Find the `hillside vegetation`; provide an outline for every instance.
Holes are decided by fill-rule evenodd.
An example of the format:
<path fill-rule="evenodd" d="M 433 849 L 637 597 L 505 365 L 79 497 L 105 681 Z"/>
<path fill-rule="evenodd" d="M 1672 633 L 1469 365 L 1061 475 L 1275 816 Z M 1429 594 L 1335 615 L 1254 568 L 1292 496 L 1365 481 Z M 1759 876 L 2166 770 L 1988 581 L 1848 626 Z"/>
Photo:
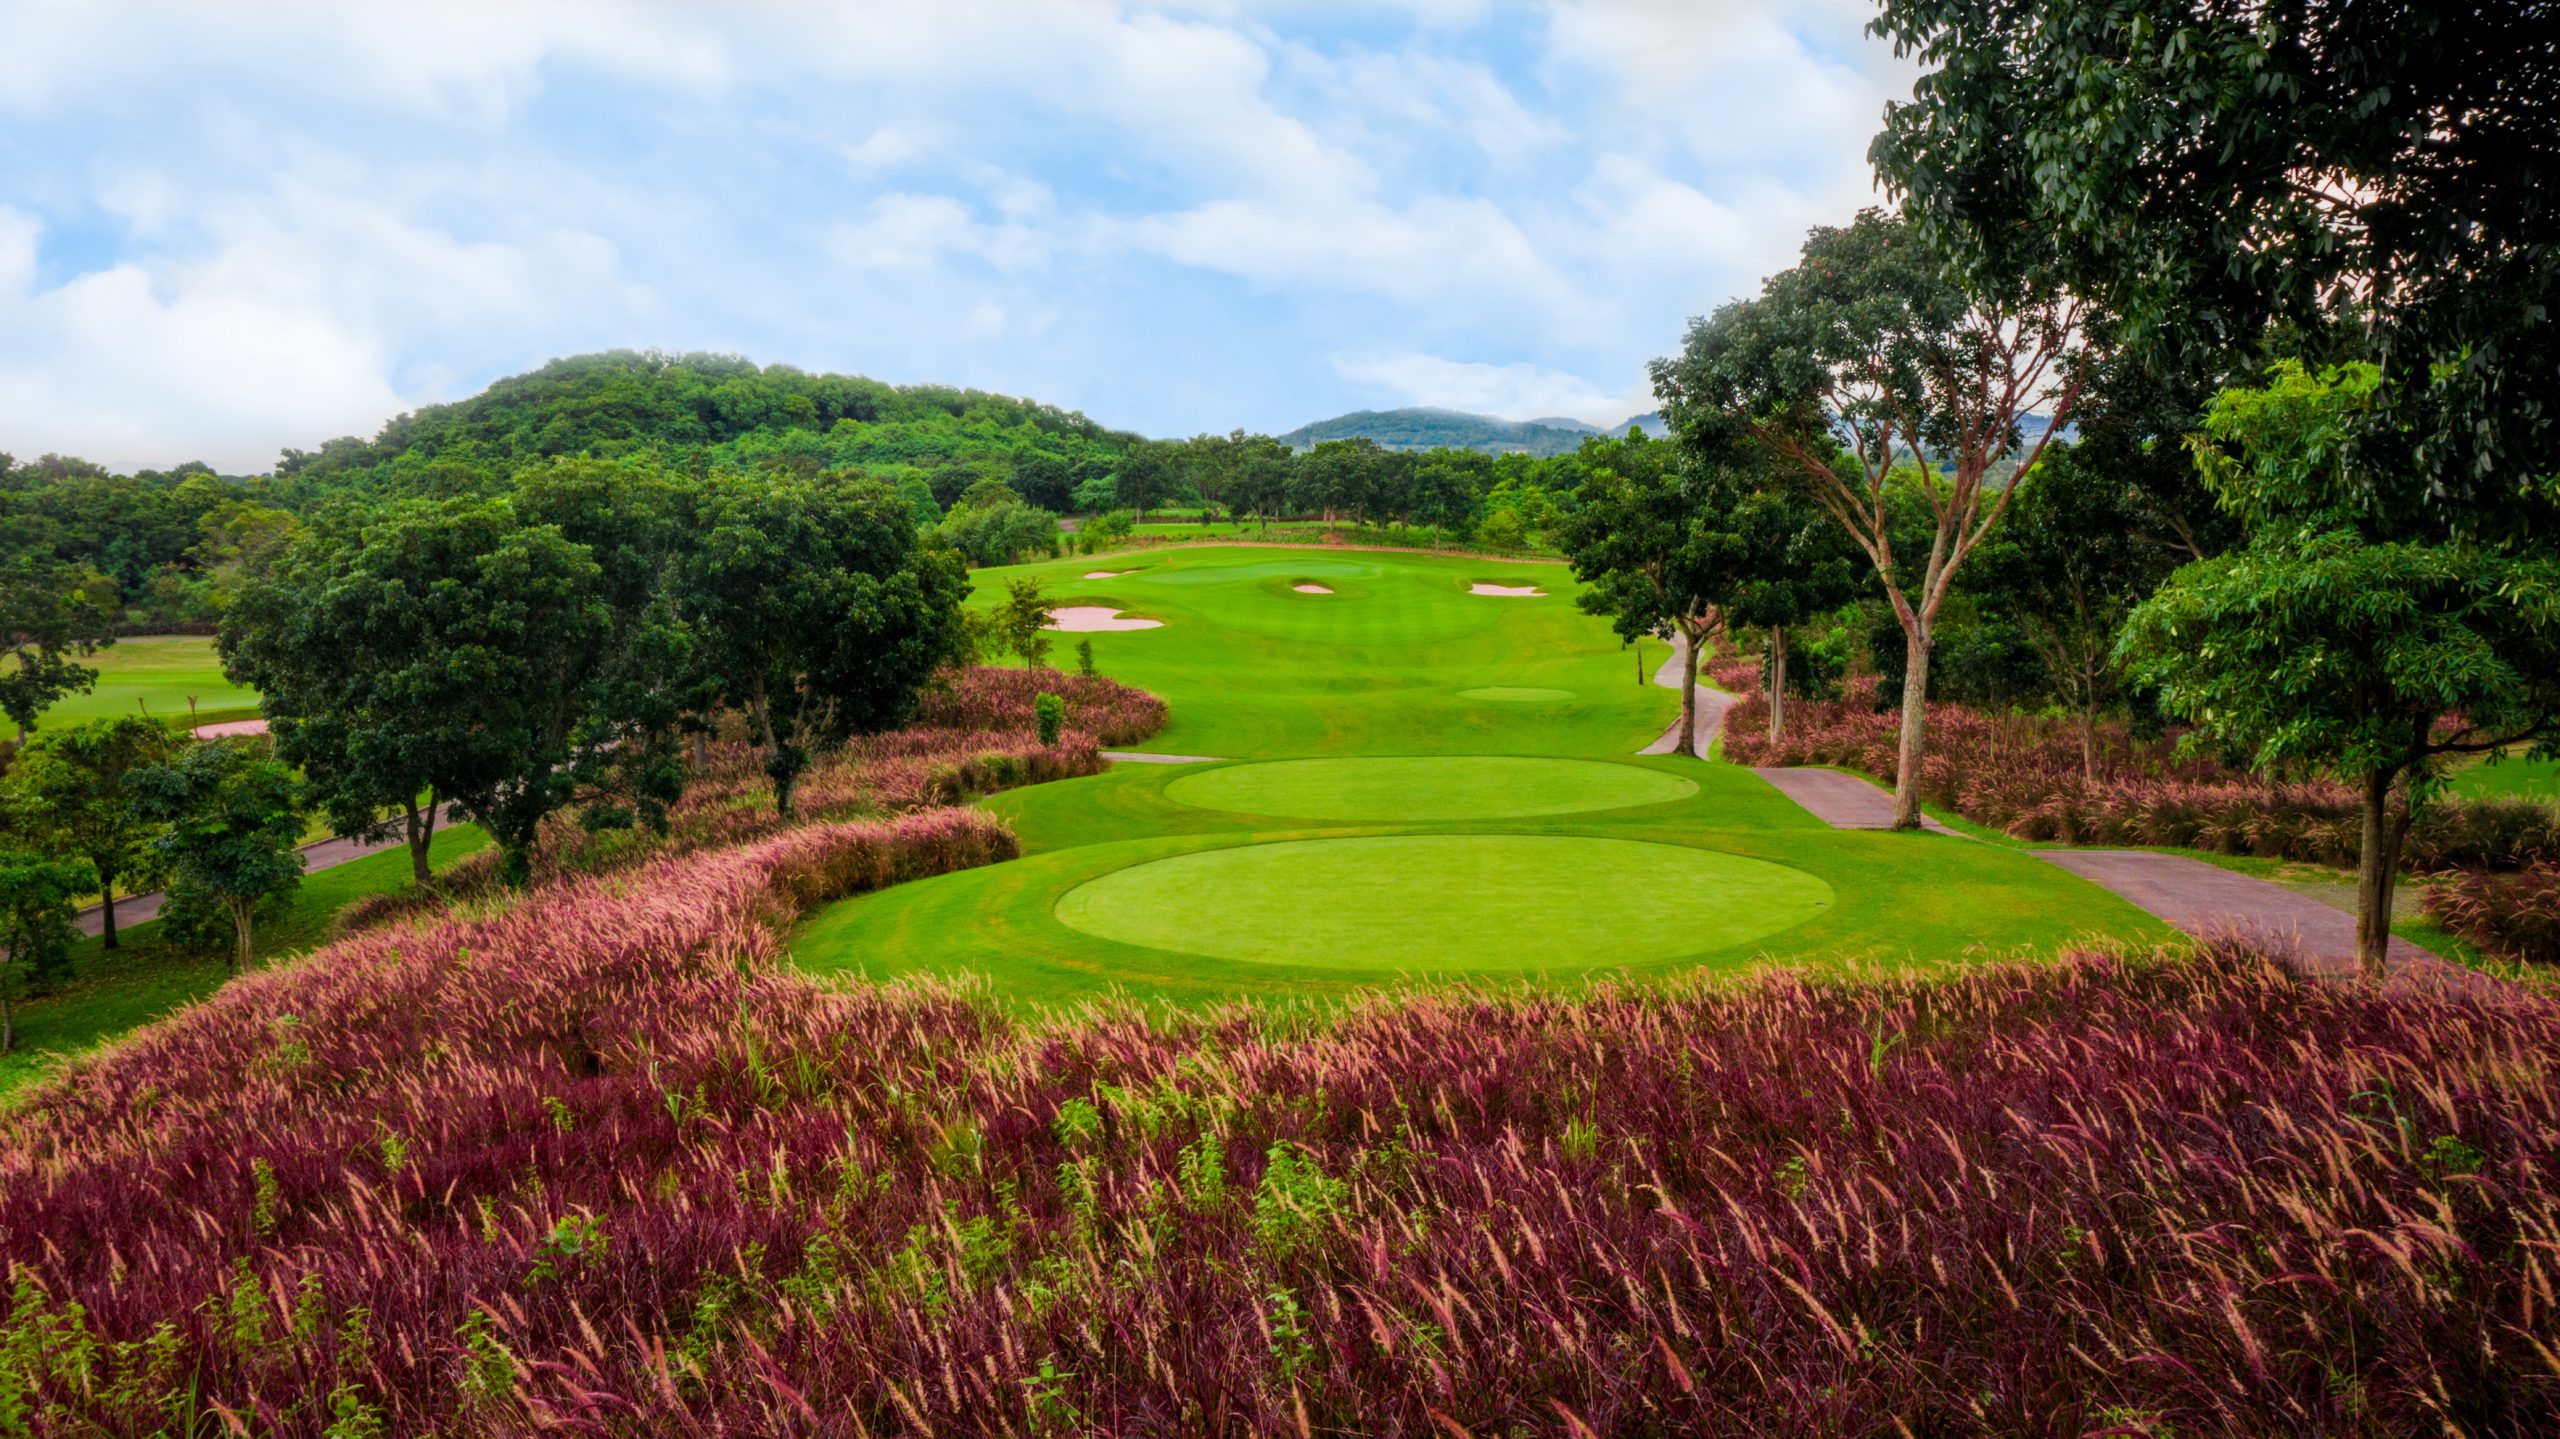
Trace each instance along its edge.
<path fill-rule="evenodd" d="M 1464 449 L 1495 455 L 1519 453 L 1542 458 L 1572 453 L 1589 437 L 1602 434 L 1623 434 L 1628 424 L 1640 425 L 1653 434 L 1663 433 L 1659 415 L 1642 415 L 1607 430 L 1561 416 L 1522 421 L 1436 408 L 1404 408 L 1381 411 L 1357 411 L 1304 425 L 1277 437 L 1285 444 L 1302 450 L 1330 440 L 1368 439 L 1385 448 L 1401 450 Z"/>

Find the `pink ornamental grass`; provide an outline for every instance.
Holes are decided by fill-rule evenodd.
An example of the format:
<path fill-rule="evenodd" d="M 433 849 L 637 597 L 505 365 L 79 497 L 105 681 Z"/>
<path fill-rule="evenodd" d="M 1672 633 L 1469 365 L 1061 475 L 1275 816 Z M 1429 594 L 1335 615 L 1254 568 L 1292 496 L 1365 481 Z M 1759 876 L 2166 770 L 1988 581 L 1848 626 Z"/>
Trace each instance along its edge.
<path fill-rule="evenodd" d="M 2334 865 L 2353 865 L 2360 847 L 2360 806 L 2354 790 L 2327 778 L 2279 780 L 2180 749 L 2172 739 L 2138 739 L 2118 721 L 2097 726 L 2097 778 L 2085 772 L 2078 727 L 2060 718 L 1991 714 L 1966 705 L 1932 704 L 1920 778 L 1923 796 L 1974 821 L 2025 839 L 2096 845 L 2174 846 Z M 1890 783 L 1898 772 L 1898 711 L 1874 709 L 1874 679 L 1860 678 L 1841 701 L 1790 701 L 1785 735 L 1773 746 L 1766 736 L 1766 702 L 1753 690 L 1727 714 L 1725 752 L 1734 762 L 1758 766 L 1829 765 L 1858 770 Z M 2530 801 L 2439 799 L 2420 810 L 2404 852 L 2411 866 L 2429 871 L 2471 866 L 2510 868 L 2560 853 L 2560 808 Z"/>
<path fill-rule="evenodd" d="M 1111 1009 L 1026 1024 L 950 988 L 821 987 L 775 962 L 794 911 L 837 892 L 1000 849 L 981 817 L 936 813 L 885 826 L 826 826 L 534 895 L 509 914 L 378 933 L 245 983 L 40 1090 L 0 1131 L 0 1237 L 16 1276 L 0 1338 L 0 1390 L 51 1433 L 153 1432 L 179 1397 L 250 1432 L 877 1434 L 2533 1434 L 2560 1424 L 2557 1309 L 2560 1008 L 2530 997 L 2378 993 L 2306 982 L 2244 953 L 2179 963 L 2091 954 L 1940 979 L 1383 997 L 1326 1023 Z"/>

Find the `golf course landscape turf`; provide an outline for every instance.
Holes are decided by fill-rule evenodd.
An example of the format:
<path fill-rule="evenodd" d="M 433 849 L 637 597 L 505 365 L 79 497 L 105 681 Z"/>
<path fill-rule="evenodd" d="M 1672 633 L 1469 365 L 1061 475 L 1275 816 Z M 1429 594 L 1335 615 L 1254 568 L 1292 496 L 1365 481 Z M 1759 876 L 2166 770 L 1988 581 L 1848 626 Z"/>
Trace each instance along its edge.
<path fill-rule="evenodd" d="M 100 673 L 94 689 L 66 697 L 39 715 L 39 724 L 52 725 L 112 716 L 144 713 L 167 722 L 188 716 L 190 696 L 195 700 L 194 713 L 206 719 L 234 719 L 255 715 L 259 699 L 254 691 L 232 684 L 223 674 L 212 636 L 172 635 L 123 638 L 77 661 Z"/>
<path fill-rule="evenodd" d="M 2014 849 L 1933 835 L 1831 830 L 1746 769 L 1637 752 L 1677 717 L 1677 695 L 1648 681 L 1668 651 L 1657 641 L 1639 658 L 1574 603 L 1576 584 L 1562 566 L 1400 553 L 1190 546 L 979 572 L 973 605 L 993 606 L 1011 578 L 1035 578 L 1060 607 L 1103 607 L 1162 622 L 1158 628 L 1088 635 L 1102 672 L 1165 697 L 1171 721 L 1147 749 L 1211 762 L 1117 765 L 1107 774 L 1002 793 L 981 802 L 1016 828 L 1022 859 L 887 889 L 819 911 L 794 940 L 796 962 L 821 974 L 982 974 L 1005 1000 L 1039 1005 L 1120 994 L 1144 1000 L 1328 998 L 1400 981 L 1664 976 L 1755 965 L 1932 965 L 2051 949 L 2078 938 L 2168 939 L 2171 931 L 2103 890 Z M 1471 593 L 1487 583 L 1538 595 Z"/>

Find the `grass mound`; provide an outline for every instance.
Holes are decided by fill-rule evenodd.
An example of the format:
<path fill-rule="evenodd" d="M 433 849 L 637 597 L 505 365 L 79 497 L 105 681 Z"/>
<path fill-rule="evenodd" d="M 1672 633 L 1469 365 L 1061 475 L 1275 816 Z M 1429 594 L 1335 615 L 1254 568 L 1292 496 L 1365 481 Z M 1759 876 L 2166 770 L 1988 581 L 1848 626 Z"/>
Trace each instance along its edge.
<path fill-rule="evenodd" d="M 0 1248 L 16 1278 L 0 1333 L 0 1388 L 51 1432 L 147 1432 L 254 1414 L 257 1432 L 1041 1432 L 1873 1432 L 1888 1414 L 1916 1433 L 2530 1433 L 2560 1425 L 2548 1254 L 2560 1229 L 2560 1006 L 2310 985 L 2242 954 L 2171 964 L 2093 956 L 1918 982 L 1381 998 L 1325 1025 L 1232 1012 L 1156 1022 L 1120 1009 L 1033 1029 L 948 989 L 827 989 L 771 962 L 791 914 L 842 887 L 984 855 L 997 840 L 969 816 L 927 815 L 889 827 L 831 826 L 536 894 L 511 912 L 368 936 L 248 982 L 35 1093 L 0 1133 Z"/>
<path fill-rule="evenodd" d="M 1056 906 L 1063 924 L 1122 943 L 1228 960 L 1405 975 L 1529 973 L 1551 968 L 1554 956 L 1606 953 L 1623 963 L 1641 963 L 1742 944 L 1809 919 L 1831 904 L 1831 886 L 1796 869 L 1715 851 L 1614 839 L 1505 833 L 1324 839 L 1224 847 L 1121 868 L 1069 891 Z"/>
<path fill-rule="evenodd" d="M 1603 761 L 1492 757 L 1405 757 L 1401 758 L 1301 760 L 1227 766 L 1181 776 L 1164 789 L 1164 798 L 1179 804 L 1240 814 L 1369 822 L 1489 819 L 1623 809 L 1680 800 L 1699 792 L 1694 781 L 1657 770 Z"/>

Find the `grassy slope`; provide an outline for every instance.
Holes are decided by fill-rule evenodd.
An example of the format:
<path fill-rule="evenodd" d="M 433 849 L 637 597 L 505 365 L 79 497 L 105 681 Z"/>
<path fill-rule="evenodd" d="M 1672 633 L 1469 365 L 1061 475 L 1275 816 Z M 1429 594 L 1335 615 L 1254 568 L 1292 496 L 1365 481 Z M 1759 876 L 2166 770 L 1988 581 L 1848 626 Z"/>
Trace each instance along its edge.
<path fill-rule="evenodd" d="M 1244 758 L 1464 754 L 1610 757 L 1697 785 L 1695 795 L 1618 810 L 1521 816 L 1554 800 L 1541 776 L 1515 771 L 1482 776 L 1481 809 L 1515 818 L 1419 820 L 1464 809 L 1467 781 L 1455 772 L 1408 791 L 1416 775 L 1381 769 L 1377 777 L 1432 803 L 1394 817 L 1362 804 L 1309 803 L 1293 772 L 1127 766 L 1104 776 L 1011 793 L 985 802 L 1017 826 L 1024 860 L 904 887 L 824 911 L 801 934 L 794 951 L 807 968 L 875 974 L 984 970 L 1015 1000 L 1070 1001 L 1114 990 L 1178 1000 L 1338 993 L 1413 973 L 1388 931 L 1372 964 L 1225 962 L 1107 940 L 1061 924 L 1053 907 L 1078 885 L 1137 863 L 1230 844 L 1361 834 L 1476 833 L 1587 835 L 1691 846 L 1788 864 L 1831 886 L 1838 900 L 1817 918 L 1775 934 L 1648 964 L 1648 972 L 1740 967 L 1758 960 L 1921 963 L 2050 946 L 2090 933 L 2158 940 L 2169 932 L 2104 891 L 2016 852 L 1931 837 L 1831 831 L 1746 772 L 1678 757 L 1631 757 L 1677 713 L 1671 691 L 1634 684 L 1635 662 L 1598 623 L 1573 608 L 1571 577 L 1558 568 L 1406 555 L 1199 549 L 1064 561 L 981 575 L 978 603 L 990 604 L 1013 573 L 1033 574 L 1060 599 L 1108 603 L 1167 622 L 1162 629 L 1091 636 L 1103 671 L 1167 697 L 1173 720 L 1151 749 Z M 1491 969 L 1570 977 L 1616 966 L 1617 954 L 1566 952 L 1527 932 Z M 1570 691 L 1569 700 L 1526 704 L 1465 699 L 1464 691 L 1499 686 Z M 1504 601 L 1464 593 L 1476 578 L 1540 584 L 1548 598 Z M 1353 819 L 1279 818 L 1185 805 L 1184 793 L 1200 800 Z M 1467 893 L 1415 893 L 1415 907 L 1466 906 Z M 1335 596 L 1299 596 L 1288 588 L 1297 579 L 1321 580 Z M 1650 896 L 1632 890 L 1605 900 L 1641 908 Z M 1136 568 L 1107 580 L 1081 580 L 1085 570 Z"/>
<path fill-rule="evenodd" d="M 151 636 L 122 639 L 81 661 L 101 674 L 94 690 L 66 698 L 39 716 L 39 723 L 61 723 L 137 712 L 137 703 L 158 719 L 177 719 L 188 715 L 188 696 L 194 696 L 201 720 L 234 719 L 254 715 L 258 697 L 254 691 L 231 684 L 222 674 L 213 638 L 200 636 Z"/>
<path fill-rule="evenodd" d="M 1601 625 L 1574 608 L 1571 577 L 1562 567 L 1422 555 L 1226 547 L 1144 551 L 980 572 L 975 604 L 993 606 L 1008 578 L 1031 576 L 1064 603 L 1109 603 L 1164 623 L 1163 629 L 1058 637 L 1055 659 L 1070 662 L 1076 640 L 1091 638 L 1103 673 L 1153 691 L 1169 701 L 1172 723 L 1147 747 L 1162 752 L 1265 758 L 1345 754 L 1483 753 L 1605 755 L 1633 749 L 1628 736 L 1658 734 L 1676 715 L 1676 696 L 1636 680 L 1635 662 Z M 1572 699 L 1528 705 L 1464 698 L 1460 691 L 1496 684 L 1571 691 Z M 1544 599 L 1496 599 L 1465 593 L 1475 579 L 1536 585 L 1550 592 Z M 1328 597 L 1296 594 L 1291 584 L 1313 579 L 1337 591 Z M 1081 579 L 1088 570 L 1130 570 L 1108 581 Z"/>
<path fill-rule="evenodd" d="M 161 941 L 157 921 L 123 928 L 119 950 L 106 952 L 97 938 L 85 939 L 74 953 L 74 980 L 54 994 L 15 1005 L 17 1048 L 0 1059 L 0 1095 L 32 1078 L 57 1055 L 74 1052 L 148 1022 L 212 992 L 228 978 L 223 962 L 183 952 Z M 393 849 L 307 875 L 288 907 L 261 921 L 254 937 L 259 960 L 270 961 L 302 952 L 331 938 L 338 912 L 357 899 L 402 889 L 410 882 L 407 850 Z M 478 828 L 459 824 L 442 830 L 433 841 L 430 858 L 441 868 L 487 845 Z"/>

